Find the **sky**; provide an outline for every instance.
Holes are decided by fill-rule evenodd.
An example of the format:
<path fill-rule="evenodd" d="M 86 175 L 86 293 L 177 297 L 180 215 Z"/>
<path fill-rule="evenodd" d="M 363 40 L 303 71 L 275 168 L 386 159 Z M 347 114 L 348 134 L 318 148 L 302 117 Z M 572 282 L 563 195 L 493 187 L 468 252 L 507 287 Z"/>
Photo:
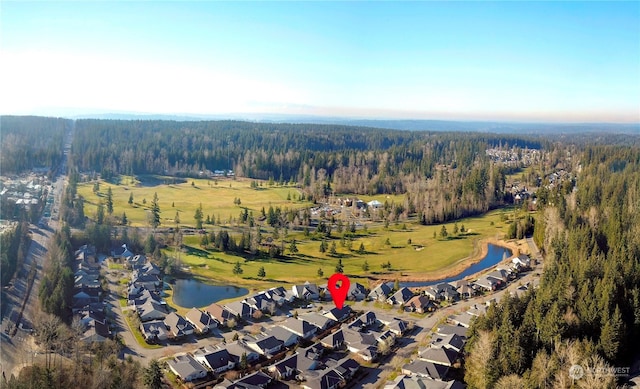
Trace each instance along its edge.
<path fill-rule="evenodd" d="M 221 115 L 264 114 L 308 115 L 376 119 L 422 119 L 542 122 L 640 122 L 640 2 L 435 2 L 425 1 L 403 2 L 307 2 L 129 1 L 21 2 L 1 1 L 0 6 L 0 112 L 4 114 L 33 114 L 60 115 L 117 112 L 156 114 L 184 114 Z"/>

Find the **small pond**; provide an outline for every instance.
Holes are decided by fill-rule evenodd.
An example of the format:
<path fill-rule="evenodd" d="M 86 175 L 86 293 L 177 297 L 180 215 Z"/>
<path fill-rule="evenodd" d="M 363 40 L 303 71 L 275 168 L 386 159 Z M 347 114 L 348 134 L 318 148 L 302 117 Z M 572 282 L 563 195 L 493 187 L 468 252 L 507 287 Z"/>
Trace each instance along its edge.
<path fill-rule="evenodd" d="M 470 266 L 460 273 L 454 276 L 438 280 L 430 281 L 404 282 L 399 284 L 403 287 L 422 287 L 429 286 L 441 283 L 447 283 L 457 281 L 491 267 L 499 263 L 504 259 L 512 256 L 512 251 L 509 249 L 504 247 L 491 244 L 488 244 L 488 251 L 485 257 L 480 261 Z"/>
<path fill-rule="evenodd" d="M 234 286 L 214 285 L 207 284 L 193 279 L 176 279 L 172 285 L 173 293 L 173 300 L 175 304 L 185 308 L 200 307 L 204 307 L 221 300 L 243 296 L 248 293 L 247 289 Z"/>

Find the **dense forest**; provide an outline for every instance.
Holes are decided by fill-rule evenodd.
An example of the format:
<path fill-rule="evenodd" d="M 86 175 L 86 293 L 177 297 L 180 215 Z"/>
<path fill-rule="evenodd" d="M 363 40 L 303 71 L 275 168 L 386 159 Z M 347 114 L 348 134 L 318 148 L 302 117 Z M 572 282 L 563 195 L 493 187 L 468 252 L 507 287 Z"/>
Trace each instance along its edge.
<path fill-rule="evenodd" d="M 67 119 L 26 116 L 0 116 L 0 125 L 2 130 L 0 164 L 3 174 L 12 173 L 18 173 L 38 167 L 44 167 L 51 168 L 56 166 L 61 162 L 63 155 L 63 145 L 65 132 L 73 122 Z"/>
<path fill-rule="evenodd" d="M 2 247 L 0 255 L 0 271 L 1 279 L 0 286 L 3 287 L 9 283 L 17 269 L 21 267 L 28 251 L 31 239 L 29 231 L 29 226 L 27 222 L 23 221 L 18 223 L 12 228 L 0 235 L 0 247 Z"/>
<path fill-rule="evenodd" d="M 396 214 L 420 214 L 425 223 L 433 223 L 482 212 L 502 204 L 505 196 L 505 174 L 510 172 L 503 166 L 492 162 L 484 153 L 488 147 L 506 145 L 539 149 L 548 145 L 548 141 L 505 135 L 415 132 L 356 127 L 303 124 L 280 124 L 227 121 L 193 122 L 78 120 L 72 149 L 71 165 L 83 172 L 99 172 L 104 180 L 116 175 L 161 174 L 195 176 L 214 170 L 233 170 L 237 176 L 297 183 L 307 194 L 309 199 L 318 201 L 333 193 L 362 194 L 411 194 Z"/>
<path fill-rule="evenodd" d="M 640 347 L 640 148 L 589 145 L 582 154 L 580 162 L 582 171 L 578 178 L 576 191 L 563 191 L 560 186 L 550 193 L 550 205 L 540 211 L 544 234 L 545 268 L 539 288 L 520 298 L 508 296 L 473 323 L 471 339 L 467 347 L 466 380 L 470 388 L 518 387 L 527 388 L 568 388 L 572 383 L 568 367 L 579 363 L 585 370 L 585 377 L 579 381 L 580 387 L 599 388 L 616 387 L 616 371 L 610 367 L 622 367 L 622 376 Z"/>

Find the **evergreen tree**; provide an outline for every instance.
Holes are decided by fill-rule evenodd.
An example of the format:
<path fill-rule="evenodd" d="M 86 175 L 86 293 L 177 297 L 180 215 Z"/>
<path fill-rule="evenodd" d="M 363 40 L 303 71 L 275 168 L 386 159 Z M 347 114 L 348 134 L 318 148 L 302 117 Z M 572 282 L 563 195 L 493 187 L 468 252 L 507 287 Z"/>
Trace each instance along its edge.
<path fill-rule="evenodd" d="M 98 225 L 102 225 L 104 223 L 104 219 L 105 215 L 104 212 L 104 208 L 103 204 L 98 204 L 96 215 L 96 222 Z"/>
<path fill-rule="evenodd" d="M 318 277 L 322 277 L 324 276 L 324 272 L 323 272 L 322 268 L 318 268 L 318 269 L 317 273 Z"/>
<path fill-rule="evenodd" d="M 290 243 L 289 250 L 291 254 L 295 254 L 299 251 L 296 245 L 296 242 L 294 238 Z"/>
<path fill-rule="evenodd" d="M 125 226 L 128 224 L 128 220 L 125 212 L 123 212 L 121 219 L 121 223 L 124 227 Z M 125 230 L 126 232 L 126 229 Z"/>
<path fill-rule="evenodd" d="M 446 238 L 448 235 L 448 233 L 446 229 L 445 225 L 442 225 L 441 229 L 439 234 L 442 239 Z"/>
<path fill-rule="evenodd" d="M 337 254 L 337 250 L 335 241 L 332 241 L 331 246 L 330 244 L 329 252 L 331 255 L 335 255 Z"/>
<path fill-rule="evenodd" d="M 322 240 L 320 245 L 319 248 L 319 252 L 321 253 L 325 253 L 327 249 L 327 245 L 325 240 Z"/>
<path fill-rule="evenodd" d="M 111 187 L 109 185 L 107 192 L 106 204 L 107 212 L 110 215 L 112 215 L 114 210 L 113 207 L 113 195 Z"/>
<path fill-rule="evenodd" d="M 264 266 L 261 266 L 258 271 L 257 275 L 259 276 L 257 277 L 264 278 L 266 276 L 266 272 Z"/>
<path fill-rule="evenodd" d="M 358 254 L 360 254 L 361 255 L 366 253 L 366 251 L 363 243 L 361 241 L 361 243 L 358 249 Z"/>
<path fill-rule="evenodd" d="M 151 209 L 151 213 L 150 224 L 154 229 L 158 227 L 161 223 L 160 214 L 160 208 L 159 206 L 157 192 L 154 195 L 152 202 Z"/>
<path fill-rule="evenodd" d="M 198 229 L 202 229 L 203 222 L 202 224 L 203 218 L 202 206 L 201 202 L 199 206 L 196 210 L 195 213 L 194 218 L 196 221 L 196 228 Z"/>
<path fill-rule="evenodd" d="M 128 202 L 129 205 L 133 205 L 134 201 L 134 197 L 132 192 L 131 192 L 129 197 Z"/>
<path fill-rule="evenodd" d="M 338 273 L 343 273 L 343 266 L 341 258 L 340 260 L 339 258 L 338 263 L 335 268 L 335 272 Z"/>
<path fill-rule="evenodd" d="M 456 235 L 458 234 L 459 230 L 459 228 L 457 222 L 455 222 L 454 225 L 453 230 L 453 234 Z"/>
<path fill-rule="evenodd" d="M 366 272 L 369 271 L 370 268 L 367 260 L 365 260 L 362 266 L 362 270 Z"/>
<path fill-rule="evenodd" d="M 234 266 L 233 270 L 233 274 L 235 275 L 239 275 L 243 273 L 243 270 L 239 261 L 237 261 Z"/>
<path fill-rule="evenodd" d="M 180 221 L 179 212 L 176 212 L 174 219 L 175 224 L 180 224 Z"/>
<path fill-rule="evenodd" d="M 163 374 L 159 363 L 156 359 L 152 359 L 150 362 L 148 367 L 144 370 L 143 379 L 144 384 L 150 389 L 162 389 L 162 380 Z"/>

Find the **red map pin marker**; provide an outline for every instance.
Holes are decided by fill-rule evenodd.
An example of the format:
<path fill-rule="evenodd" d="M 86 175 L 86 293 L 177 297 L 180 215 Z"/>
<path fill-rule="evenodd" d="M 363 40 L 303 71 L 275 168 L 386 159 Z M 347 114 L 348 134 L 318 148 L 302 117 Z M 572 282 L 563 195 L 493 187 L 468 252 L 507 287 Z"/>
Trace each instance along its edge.
<path fill-rule="evenodd" d="M 330 292 L 335 305 L 338 309 L 342 309 L 350 286 L 350 282 L 347 276 L 341 273 L 336 273 L 331 276 L 328 281 L 327 287 Z"/>

